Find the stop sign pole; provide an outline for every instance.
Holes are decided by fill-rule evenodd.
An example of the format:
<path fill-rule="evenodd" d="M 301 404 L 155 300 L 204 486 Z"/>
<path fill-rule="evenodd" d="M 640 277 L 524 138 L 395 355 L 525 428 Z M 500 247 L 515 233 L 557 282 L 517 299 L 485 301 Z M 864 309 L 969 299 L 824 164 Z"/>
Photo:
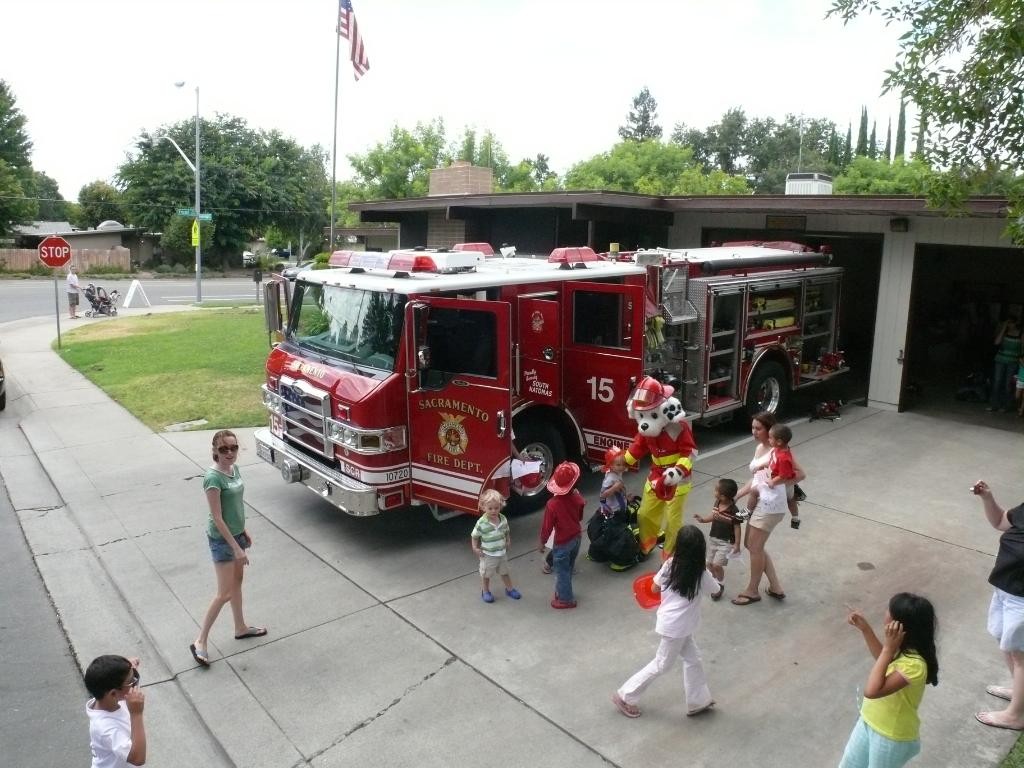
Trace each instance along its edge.
<path fill-rule="evenodd" d="M 71 259 L 72 253 L 70 244 L 63 237 L 52 235 L 43 239 L 38 246 L 38 255 L 41 262 L 46 266 L 54 270 L 64 267 Z M 57 326 L 58 348 L 61 348 L 59 293 L 57 272 L 54 271 L 55 315 Z"/>

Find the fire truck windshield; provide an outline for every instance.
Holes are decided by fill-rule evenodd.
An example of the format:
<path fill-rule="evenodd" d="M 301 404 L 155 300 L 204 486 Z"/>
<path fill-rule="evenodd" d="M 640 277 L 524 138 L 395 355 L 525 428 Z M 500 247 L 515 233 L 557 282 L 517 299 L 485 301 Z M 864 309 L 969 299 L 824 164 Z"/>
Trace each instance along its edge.
<path fill-rule="evenodd" d="M 297 282 L 287 339 L 300 346 L 324 355 L 362 366 L 389 371 L 393 370 L 402 328 L 406 297 L 402 295 L 334 286 Z"/>

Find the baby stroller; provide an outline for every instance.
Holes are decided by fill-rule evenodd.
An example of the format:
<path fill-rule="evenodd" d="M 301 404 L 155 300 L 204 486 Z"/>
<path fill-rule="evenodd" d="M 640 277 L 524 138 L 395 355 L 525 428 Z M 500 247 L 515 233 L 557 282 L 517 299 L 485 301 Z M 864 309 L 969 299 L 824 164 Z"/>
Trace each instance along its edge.
<path fill-rule="evenodd" d="M 117 316 L 117 310 L 116 304 L 120 296 L 119 291 L 115 289 L 108 294 L 104 288 L 89 283 L 84 290 L 84 295 L 91 305 L 91 309 L 85 312 L 85 317 L 98 317 L 103 315 L 112 316 Z"/>

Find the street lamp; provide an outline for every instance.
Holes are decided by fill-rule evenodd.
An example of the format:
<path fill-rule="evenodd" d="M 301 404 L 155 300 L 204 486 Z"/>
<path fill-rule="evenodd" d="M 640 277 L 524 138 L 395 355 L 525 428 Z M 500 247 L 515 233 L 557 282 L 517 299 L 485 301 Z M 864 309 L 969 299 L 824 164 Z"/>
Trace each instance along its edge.
<path fill-rule="evenodd" d="M 195 164 L 192 164 L 173 140 L 170 141 L 178 150 L 189 166 L 194 171 L 195 179 L 195 226 L 199 227 L 201 209 L 200 174 L 200 121 L 199 98 L 199 87 L 196 85 L 195 148 Z M 200 230 L 200 237 L 196 239 L 195 254 L 196 304 L 200 304 L 202 300 L 201 281 L 202 260 L 201 235 Z M 185 86 L 185 81 L 177 81 L 174 86 L 181 88 Z"/>

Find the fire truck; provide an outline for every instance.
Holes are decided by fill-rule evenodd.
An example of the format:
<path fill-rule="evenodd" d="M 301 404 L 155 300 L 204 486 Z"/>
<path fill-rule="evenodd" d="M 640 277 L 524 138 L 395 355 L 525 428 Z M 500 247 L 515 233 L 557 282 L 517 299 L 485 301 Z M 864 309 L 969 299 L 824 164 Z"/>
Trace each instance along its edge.
<path fill-rule="evenodd" d="M 382 253 L 335 251 L 327 269 L 303 271 L 293 283 L 275 278 L 265 284 L 267 321 L 275 343 L 267 361 L 263 398 L 270 426 L 255 433 L 259 457 L 278 468 L 286 482 L 302 483 L 345 512 L 358 517 L 425 504 L 437 518 L 476 511 L 479 493 L 490 486 L 511 494 L 513 503 L 527 507 L 542 501 L 552 468 L 567 458 L 596 466 L 609 446 L 628 444 L 636 430 L 625 405 L 638 380 L 649 374 L 676 387 L 689 419 L 710 424 L 737 411 L 779 411 L 791 390 L 813 385 L 846 371 L 837 343 L 842 270 L 828 265 L 831 256 L 794 245 L 745 244 L 711 248 L 643 250 L 627 254 L 597 254 L 589 248 L 557 248 L 546 258 L 494 255 L 486 245 L 447 249 L 408 249 Z M 539 470 L 517 480 L 510 466 L 513 438 L 520 454 L 539 460 Z"/>

